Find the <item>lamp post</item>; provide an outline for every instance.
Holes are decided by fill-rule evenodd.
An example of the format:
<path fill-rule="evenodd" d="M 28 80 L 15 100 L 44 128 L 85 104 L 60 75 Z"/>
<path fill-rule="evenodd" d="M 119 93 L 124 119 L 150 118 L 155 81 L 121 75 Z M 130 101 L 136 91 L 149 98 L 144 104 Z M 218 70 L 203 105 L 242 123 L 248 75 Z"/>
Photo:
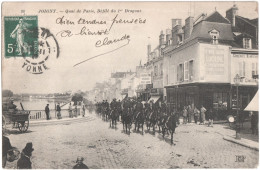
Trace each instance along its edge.
<path fill-rule="evenodd" d="M 238 99 L 239 101 L 238 91 L 238 87 L 240 83 L 241 77 L 237 74 L 234 78 L 234 82 L 236 86 L 236 91 L 237 95 L 236 93 L 237 98 L 237 102 L 236 111 L 237 109 L 236 118 L 236 139 L 241 139 L 240 132 L 239 120 L 238 121 L 239 117 L 239 110 L 238 105 L 239 107 Z"/>

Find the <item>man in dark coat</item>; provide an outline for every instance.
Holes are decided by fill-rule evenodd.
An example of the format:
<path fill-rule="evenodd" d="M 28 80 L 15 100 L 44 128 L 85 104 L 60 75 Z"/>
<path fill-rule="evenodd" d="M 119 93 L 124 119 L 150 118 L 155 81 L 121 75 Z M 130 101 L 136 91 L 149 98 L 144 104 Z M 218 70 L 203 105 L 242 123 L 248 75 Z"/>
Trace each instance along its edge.
<path fill-rule="evenodd" d="M 252 134 L 258 135 L 258 114 L 256 112 L 252 112 L 251 120 L 251 124 Z"/>
<path fill-rule="evenodd" d="M 77 164 L 72 168 L 75 169 L 90 169 L 87 167 L 88 166 L 83 163 L 84 159 L 83 157 L 78 157 L 76 162 Z"/>
<path fill-rule="evenodd" d="M 34 150 L 32 146 L 32 143 L 30 142 L 28 143 L 27 143 L 21 154 L 21 156 L 17 163 L 17 169 L 32 169 L 32 164 L 30 158 L 32 155 L 33 150 Z"/>
<path fill-rule="evenodd" d="M 47 104 L 45 108 L 46 118 L 47 120 L 51 119 L 49 117 L 49 112 L 50 112 L 49 108 L 49 104 Z"/>
<path fill-rule="evenodd" d="M 57 109 L 57 115 L 58 119 L 59 119 L 63 118 L 61 116 L 61 110 L 59 102 L 57 105 L 56 111 Z"/>
<path fill-rule="evenodd" d="M 6 164 L 8 151 L 12 149 L 13 147 L 11 145 L 9 138 L 3 135 L 2 136 L 2 167 L 5 168 Z"/>

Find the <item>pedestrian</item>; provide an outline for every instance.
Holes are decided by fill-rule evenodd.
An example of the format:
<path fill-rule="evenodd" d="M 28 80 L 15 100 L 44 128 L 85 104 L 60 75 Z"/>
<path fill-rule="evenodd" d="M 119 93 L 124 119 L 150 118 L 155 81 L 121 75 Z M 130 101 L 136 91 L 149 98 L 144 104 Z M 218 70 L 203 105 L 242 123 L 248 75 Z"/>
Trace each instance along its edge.
<path fill-rule="evenodd" d="M 205 112 L 207 111 L 202 104 L 200 111 L 201 116 L 201 120 L 200 124 L 204 124 L 205 122 Z"/>
<path fill-rule="evenodd" d="M 200 116 L 200 112 L 197 108 L 196 106 L 194 109 L 194 118 L 196 125 L 198 121 Z"/>
<path fill-rule="evenodd" d="M 251 112 L 251 126 L 252 134 L 257 135 L 258 135 L 258 114 L 255 112 Z"/>
<path fill-rule="evenodd" d="M 78 157 L 76 163 L 76 165 L 72 168 L 75 169 L 89 169 L 88 166 L 83 163 L 84 159 L 83 157 Z"/>
<path fill-rule="evenodd" d="M 61 112 L 60 103 L 58 103 L 56 108 L 57 114 L 58 119 L 62 119 L 61 114 Z"/>
<path fill-rule="evenodd" d="M 191 118 L 193 111 L 190 105 L 188 105 L 188 111 L 187 109 L 188 117 L 188 122 L 191 123 Z"/>
<path fill-rule="evenodd" d="M 69 117 L 72 118 L 73 118 L 72 109 L 71 102 L 69 105 Z"/>
<path fill-rule="evenodd" d="M 187 110 L 186 106 L 184 106 L 183 113 L 183 123 L 186 124 L 187 124 Z"/>
<path fill-rule="evenodd" d="M 7 155 L 9 151 L 13 148 L 10 142 L 9 138 L 3 135 L 2 136 L 2 167 L 5 168 L 7 159 Z"/>
<path fill-rule="evenodd" d="M 83 113 L 82 116 L 85 117 L 85 105 L 83 103 L 82 108 Z"/>
<path fill-rule="evenodd" d="M 210 108 L 207 114 L 208 116 L 208 122 L 209 120 L 208 125 L 209 127 L 213 127 L 213 123 L 214 115 L 212 109 L 213 108 Z"/>
<path fill-rule="evenodd" d="M 50 119 L 49 115 L 50 111 L 49 108 L 49 104 L 47 104 L 45 108 L 46 118 L 48 121 Z"/>
<path fill-rule="evenodd" d="M 28 143 L 27 143 L 21 154 L 21 156 L 17 163 L 17 169 L 32 169 L 32 163 L 30 157 L 31 159 L 32 153 L 34 150 L 34 149 L 31 142 L 30 142 Z"/>
<path fill-rule="evenodd" d="M 77 105 L 75 105 L 74 116 L 75 117 L 77 117 Z"/>

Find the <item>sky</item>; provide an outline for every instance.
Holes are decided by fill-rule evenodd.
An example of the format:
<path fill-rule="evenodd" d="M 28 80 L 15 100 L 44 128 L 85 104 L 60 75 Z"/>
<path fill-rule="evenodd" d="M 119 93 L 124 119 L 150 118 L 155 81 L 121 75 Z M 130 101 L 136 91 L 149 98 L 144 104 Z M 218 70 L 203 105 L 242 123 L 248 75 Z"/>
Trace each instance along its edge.
<path fill-rule="evenodd" d="M 210 14 L 216 10 L 225 17 L 225 12 L 233 6 L 234 2 L 213 2 L 104 2 L 52 3 L 48 2 L 42 3 L 4 3 L 2 10 L 3 16 L 19 16 L 24 15 L 18 11 L 24 10 L 25 15 L 38 15 L 38 26 L 49 29 L 56 39 L 60 49 L 60 53 L 59 57 L 51 55 L 45 63 L 49 69 L 40 74 L 32 74 L 27 71 L 22 66 L 25 61 L 22 57 L 5 58 L 4 49 L 2 52 L 2 89 L 9 89 L 16 93 L 51 93 L 64 92 L 70 90 L 75 91 L 79 90 L 84 91 L 92 89 L 96 82 L 102 82 L 109 79 L 111 72 L 120 71 L 134 71 L 136 66 L 142 61 L 143 65 L 147 60 L 147 46 L 149 42 L 152 46 L 152 50 L 159 44 L 159 35 L 161 30 L 171 29 L 171 19 L 178 18 L 182 19 L 183 26 L 186 18 L 190 15 L 196 18 L 199 14 L 204 13 Z M 118 15 L 116 19 L 128 20 L 135 19 L 146 23 L 130 24 L 124 24 L 114 23 L 108 35 L 73 35 L 69 37 L 61 37 L 60 31 L 68 30 L 75 34 L 79 33 L 83 26 L 92 31 L 109 29 L 117 13 L 98 13 L 97 9 L 122 10 Z M 258 17 L 258 6 L 257 2 L 235 2 L 238 8 L 238 15 L 252 19 Z M 98 25 L 90 24 L 80 25 L 76 23 L 80 17 L 86 20 L 99 20 L 106 21 L 106 24 Z M 106 37 L 111 40 L 116 39 L 123 39 L 115 43 L 98 47 L 94 46 L 100 39 L 101 43 Z M 64 17 L 64 21 L 71 20 L 75 24 L 57 24 L 57 19 Z M 105 54 L 74 67 L 75 64 L 101 54 Z M 55 13 L 40 13 L 46 9 L 56 9 Z M 139 10 L 139 13 L 125 13 L 125 9 L 132 10 Z M 94 10 L 96 13 L 82 13 L 85 10 Z M 50 44 L 55 47 L 53 40 L 49 39 Z M 122 36 L 129 36 L 129 42 Z M 3 48 L 4 40 L 2 37 L 2 50 Z M 74 11 L 81 10 L 80 14 Z M 66 11 L 74 12 L 76 13 L 66 13 Z"/>

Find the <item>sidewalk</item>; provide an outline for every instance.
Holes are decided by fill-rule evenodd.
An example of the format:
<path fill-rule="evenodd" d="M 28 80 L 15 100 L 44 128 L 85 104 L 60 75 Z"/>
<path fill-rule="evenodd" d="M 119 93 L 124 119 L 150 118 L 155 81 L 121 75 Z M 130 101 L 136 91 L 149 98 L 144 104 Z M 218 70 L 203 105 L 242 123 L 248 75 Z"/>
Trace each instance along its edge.
<path fill-rule="evenodd" d="M 251 129 L 251 122 L 244 122 L 243 127 L 242 129 L 241 127 L 240 133 L 241 139 L 235 139 L 235 133 L 236 133 L 235 129 L 230 129 L 234 132 L 233 133 L 232 135 L 228 134 L 223 135 L 223 139 L 240 145 L 259 151 L 259 137 L 257 135 L 253 135 Z"/>
<path fill-rule="evenodd" d="M 84 117 L 81 115 L 76 117 L 71 118 L 67 117 L 60 119 L 54 118 L 49 120 L 43 119 L 45 120 L 41 119 L 43 120 L 34 120 L 30 121 L 30 125 L 32 126 L 37 125 L 41 125 L 52 124 L 61 123 L 75 121 L 83 119 L 87 119 L 91 118 L 90 116 L 86 116 Z"/>
<path fill-rule="evenodd" d="M 253 149 L 257 150 L 258 152 L 259 150 L 259 143 L 252 140 L 247 140 L 249 139 L 242 138 L 239 140 L 240 139 L 235 139 L 235 136 L 229 137 L 231 136 L 224 136 L 223 139 L 237 144 Z"/>

